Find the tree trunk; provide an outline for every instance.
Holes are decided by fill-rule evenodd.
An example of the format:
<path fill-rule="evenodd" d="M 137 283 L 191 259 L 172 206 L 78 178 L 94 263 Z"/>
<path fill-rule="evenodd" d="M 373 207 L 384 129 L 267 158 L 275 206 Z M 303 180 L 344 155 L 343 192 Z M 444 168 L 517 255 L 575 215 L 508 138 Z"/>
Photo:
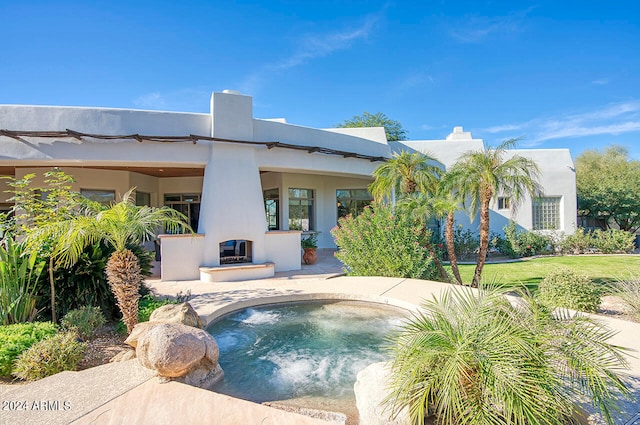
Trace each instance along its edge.
<path fill-rule="evenodd" d="M 463 284 L 462 280 L 460 276 L 457 260 L 455 252 L 454 235 L 454 214 L 451 210 L 447 215 L 446 224 L 445 235 L 448 254 L 452 271 L 457 282 L 461 285 Z"/>
<path fill-rule="evenodd" d="M 128 249 L 123 251 L 115 251 L 110 257 L 107 263 L 106 270 L 107 279 L 111 289 L 116 298 L 118 306 L 123 316 L 123 321 L 127 328 L 128 334 L 132 331 L 134 326 L 138 323 L 138 311 L 139 289 L 142 278 L 139 265 L 138 260 L 134 253 Z"/>
<path fill-rule="evenodd" d="M 443 266 L 437 253 L 431 244 L 429 244 L 428 247 L 429 251 L 432 256 L 437 269 L 441 279 L 442 279 L 443 282 L 451 283 L 450 282 L 449 276 Z"/>
<path fill-rule="evenodd" d="M 54 268 L 53 269 L 54 262 L 54 258 L 52 253 L 49 258 L 49 266 L 48 268 L 50 284 L 51 300 L 52 322 L 55 323 L 57 322 L 55 302 L 56 295 L 55 291 L 55 287 Z"/>
<path fill-rule="evenodd" d="M 485 263 L 488 250 L 489 238 L 489 205 L 493 195 L 491 190 L 489 189 L 484 191 L 482 198 L 480 212 L 480 244 L 474 276 L 472 282 L 472 287 L 477 288 L 479 285 L 483 268 Z"/>

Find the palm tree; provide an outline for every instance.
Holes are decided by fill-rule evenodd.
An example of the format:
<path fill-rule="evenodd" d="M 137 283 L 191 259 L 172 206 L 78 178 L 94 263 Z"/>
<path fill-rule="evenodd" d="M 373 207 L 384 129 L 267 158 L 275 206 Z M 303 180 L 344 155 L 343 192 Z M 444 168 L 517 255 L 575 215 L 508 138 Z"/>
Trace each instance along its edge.
<path fill-rule="evenodd" d="M 399 197 L 400 206 L 415 217 L 418 216 L 426 232 L 426 214 L 419 205 L 425 205 L 426 196 L 434 192 L 442 169 L 436 165 L 436 160 L 431 156 L 418 152 L 410 153 L 404 150 L 399 153 L 394 153 L 393 157 L 378 167 L 373 173 L 374 182 L 369 186 L 369 190 L 377 202 L 382 202 L 384 198 L 390 199 L 394 193 Z M 428 248 L 433 258 L 441 279 L 449 282 L 449 278 L 443 267 L 439 257 L 430 243 Z"/>
<path fill-rule="evenodd" d="M 62 264 L 68 266 L 75 263 L 86 246 L 90 245 L 102 240 L 115 249 L 109 258 L 106 267 L 107 280 L 115 296 L 129 334 L 137 323 L 138 310 L 139 288 L 142 278 L 138 259 L 132 251 L 126 247 L 130 244 L 139 244 L 156 236 L 157 229 L 163 226 L 169 231 L 173 232 L 186 230 L 191 231 L 185 216 L 179 212 L 168 207 L 156 208 L 135 205 L 132 195 L 135 188 L 131 188 L 123 197 L 121 201 L 106 208 L 94 203 L 80 214 L 66 221 L 52 223 L 35 232 L 30 239 L 36 241 L 45 234 L 57 235 L 56 251 Z"/>
<path fill-rule="evenodd" d="M 581 396 L 588 396 L 612 425 L 611 413 L 619 396 L 629 395 L 629 390 L 620 377 L 627 367 L 622 348 L 613 345 L 608 341 L 614 334 L 598 321 L 585 316 L 569 314 L 565 311 L 550 311 L 523 292 L 521 302 L 514 306 L 505 298 L 506 289 L 475 290 L 459 287 L 447 291 L 439 298 L 424 302 L 421 311 L 408 321 L 393 338 L 389 403 L 395 413 L 407 406 L 412 424 L 424 424 L 426 415 L 435 415 L 438 423 L 446 425 L 480 425 L 497 424 L 530 425 L 539 424 L 556 425 L 571 423 L 569 419 L 576 411 L 573 402 Z"/>
<path fill-rule="evenodd" d="M 381 201 L 385 197 L 390 197 L 393 192 L 400 196 L 417 192 L 426 193 L 432 190 L 435 186 L 439 175 L 442 170 L 436 164 L 435 159 L 428 155 L 418 152 L 410 153 L 404 150 L 399 153 L 394 153 L 392 158 L 379 166 L 373 173 L 374 178 L 374 182 L 369 186 L 369 190 L 377 202 Z"/>
<path fill-rule="evenodd" d="M 458 284 L 463 284 L 458 267 L 454 241 L 454 213 L 461 209 L 461 203 L 454 192 L 446 190 L 446 180 L 441 180 L 442 182 L 432 201 L 434 213 L 437 218 L 446 218 L 445 233 L 445 237 L 447 252 L 452 272 Z"/>
<path fill-rule="evenodd" d="M 490 226 L 489 208 L 492 200 L 498 194 L 510 197 L 513 215 L 527 193 L 539 197 L 542 193 L 542 188 L 538 181 L 540 175 L 540 171 L 535 161 L 518 155 L 505 159 L 507 149 L 514 146 L 517 140 L 512 139 L 502 142 L 498 147 L 468 152 L 462 155 L 450 170 L 452 184 L 457 187 L 460 195 L 469 204 L 468 209 L 471 218 L 480 211 L 480 244 L 477 262 L 472 283 L 472 287 L 478 287 L 488 250 Z"/>

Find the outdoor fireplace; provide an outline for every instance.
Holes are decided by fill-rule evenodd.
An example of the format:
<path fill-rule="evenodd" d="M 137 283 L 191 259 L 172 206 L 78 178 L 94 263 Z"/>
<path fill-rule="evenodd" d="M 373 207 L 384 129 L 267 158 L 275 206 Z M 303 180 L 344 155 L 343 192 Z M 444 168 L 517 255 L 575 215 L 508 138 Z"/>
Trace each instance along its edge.
<path fill-rule="evenodd" d="M 220 243 L 220 265 L 227 264 L 252 263 L 252 241 L 241 239 L 235 240 L 228 240 Z"/>

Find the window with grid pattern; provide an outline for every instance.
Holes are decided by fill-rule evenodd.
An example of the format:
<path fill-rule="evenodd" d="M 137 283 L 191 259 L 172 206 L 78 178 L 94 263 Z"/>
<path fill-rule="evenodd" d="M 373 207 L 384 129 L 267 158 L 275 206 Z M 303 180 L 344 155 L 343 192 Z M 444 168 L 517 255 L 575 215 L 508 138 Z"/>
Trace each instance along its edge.
<path fill-rule="evenodd" d="M 314 209 L 314 191 L 310 189 L 289 188 L 288 190 L 289 198 L 289 230 L 296 230 L 309 231 L 314 230 L 314 219 L 313 215 Z"/>
<path fill-rule="evenodd" d="M 541 197 L 533 200 L 533 230 L 560 230 L 560 197 Z"/>

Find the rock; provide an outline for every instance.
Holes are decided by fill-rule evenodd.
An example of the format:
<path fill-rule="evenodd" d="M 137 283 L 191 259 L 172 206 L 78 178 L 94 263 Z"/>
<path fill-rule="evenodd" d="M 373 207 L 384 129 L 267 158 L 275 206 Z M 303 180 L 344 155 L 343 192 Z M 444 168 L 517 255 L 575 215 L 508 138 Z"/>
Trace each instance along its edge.
<path fill-rule="evenodd" d="M 124 342 L 136 349 L 140 336 L 145 333 L 148 327 L 160 323 L 176 323 L 200 329 L 204 327 L 203 323 L 193 308 L 188 302 L 178 304 L 170 304 L 162 306 L 153 311 L 148 322 L 142 322 L 137 324 Z"/>
<path fill-rule="evenodd" d="M 200 318 L 191 305 L 187 302 L 179 304 L 170 304 L 162 306 L 153 311 L 148 322 L 178 323 L 202 329 L 204 326 Z"/>
<path fill-rule="evenodd" d="M 357 407 L 361 424 L 376 425 L 410 425 L 410 420 L 409 413 L 407 408 L 402 409 L 394 419 L 390 405 L 383 404 L 384 399 L 388 396 L 389 392 L 387 383 L 390 372 L 388 368 L 388 363 L 381 362 L 372 364 L 357 374 L 357 380 L 354 386 Z"/>
<path fill-rule="evenodd" d="M 142 322 L 135 325 L 135 326 L 129 336 L 125 339 L 124 343 L 129 345 L 135 349 L 137 346 L 138 341 L 141 335 L 144 334 L 149 327 L 154 325 L 154 323 L 148 322 Z"/>
<path fill-rule="evenodd" d="M 150 369 L 156 370 L 160 376 L 172 378 L 182 377 L 204 360 L 208 363 L 210 369 L 216 369 L 219 352 L 217 345 L 213 337 L 203 330 L 177 323 L 151 323 L 141 330 L 136 347 L 136 355 L 141 365 Z"/>
<path fill-rule="evenodd" d="M 172 380 L 193 386 L 209 390 L 213 390 L 216 385 L 224 379 L 224 373 L 219 364 L 216 364 L 214 368 L 211 367 L 211 362 L 203 360 L 192 369 L 184 376 L 172 379 Z"/>
<path fill-rule="evenodd" d="M 112 363 L 115 362 L 121 362 L 130 360 L 136 358 L 136 351 L 133 349 L 125 349 L 117 354 L 108 361 Z"/>

